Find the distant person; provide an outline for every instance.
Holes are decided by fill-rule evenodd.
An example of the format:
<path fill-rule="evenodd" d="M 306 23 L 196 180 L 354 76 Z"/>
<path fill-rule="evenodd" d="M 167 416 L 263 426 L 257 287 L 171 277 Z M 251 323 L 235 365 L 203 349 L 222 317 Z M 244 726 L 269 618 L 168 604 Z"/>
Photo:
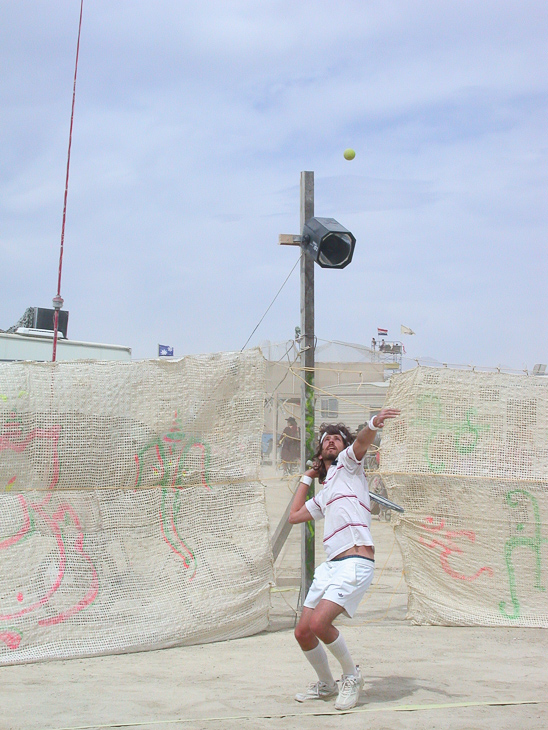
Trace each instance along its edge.
<path fill-rule="evenodd" d="M 281 448 L 281 459 L 283 467 L 283 471 L 284 475 L 288 475 L 294 473 L 297 469 L 300 459 L 300 432 L 298 428 L 297 423 L 294 417 L 289 417 L 287 420 L 287 426 L 283 431 L 278 443 Z"/>
<path fill-rule="evenodd" d="M 379 344 L 379 349 L 380 351 L 384 351 L 386 346 L 385 343 L 384 339 L 382 339 L 380 345 Z"/>
<path fill-rule="evenodd" d="M 318 681 L 309 685 L 306 691 L 294 697 L 299 702 L 337 697 L 335 709 L 347 710 L 355 706 L 364 683 L 359 667 L 354 662 L 339 630 L 333 626 L 333 620 L 343 612 L 351 618 L 372 581 L 374 568 L 374 547 L 370 530 L 371 510 L 368 484 L 364 469 L 364 460 L 368 447 L 374 442 L 377 430 L 383 427 L 386 420 L 398 417 L 399 411 L 387 407 L 371 418 L 367 426 L 358 433 L 355 439 L 344 424 L 322 424 L 313 467 L 302 476 L 290 510 L 289 522 L 293 524 L 325 518 L 323 542 L 328 559 L 316 569 L 312 584 L 304 602 L 301 617 L 295 631 L 295 636 L 306 657 L 316 672 Z M 333 677 L 323 643 L 339 662 L 343 673 L 339 688 Z M 306 500 L 307 491 L 314 478 L 318 478 L 323 487 L 312 499 Z"/>
<path fill-rule="evenodd" d="M 377 343 L 375 338 L 373 337 L 371 341 L 371 348 L 374 350 L 376 350 L 376 345 Z"/>

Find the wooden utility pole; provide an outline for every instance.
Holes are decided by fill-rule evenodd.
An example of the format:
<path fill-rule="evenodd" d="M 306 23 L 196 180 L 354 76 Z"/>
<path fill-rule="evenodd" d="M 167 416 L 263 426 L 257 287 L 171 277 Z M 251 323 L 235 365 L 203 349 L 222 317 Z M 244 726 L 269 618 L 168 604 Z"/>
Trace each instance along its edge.
<path fill-rule="evenodd" d="M 300 181 L 300 234 L 280 234 L 279 243 L 283 245 L 301 246 L 301 265 L 300 294 L 301 316 L 301 365 L 303 381 L 301 388 L 301 466 L 302 473 L 307 469 L 307 461 L 312 460 L 314 455 L 315 427 L 315 406 L 314 383 L 315 350 L 314 313 L 314 259 L 306 253 L 301 241 L 304 224 L 314 217 L 314 173 L 310 171 L 302 171 Z M 315 524 L 313 520 L 302 524 L 301 575 L 301 589 L 300 602 L 301 606 L 305 599 L 313 579 L 315 564 Z M 287 522 L 292 501 L 291 499 L 273 537 L 273 554 L 276 559 L 291 529 L 291 524 Z M 307 500 L 314 496 L 314 481 L 307 492 Z"/>
<path fill-rule="evenodd" d="M 355 236 L 333 218 L 314 218 L 314 172 L 302 171 L 300 181 L 300 234 L 279 234 L 279 245 L 301 246 L 301 284 L 300 288 L 301 304 L 301 366 L 303 377 L 301 392 L 301 470 L 306 471 L 308 461 L 313 459 L 315 436 L 315 407 L 314 380 L 315 358 L 314 305 L 314 266 L 316 261 L 323 268 L 344 268 L 351 262 L 355 244 Z M 315 531 L 314 520 L 302 524 L 301 577 L 301 588 L 300 605 L 302 606 L 313 579 L 315 564 Z M 275 561 L 291 529 L 288 518 L 293 500 L 293 496 L 273 536 L 272 542 Z M 307 492 L 307 499 L 314 498 L 314 481 Z"/>
<path fill-rule="evenodd" d="M 315 409 L 314 380 L 315 354 L 314 309 L 314 260 L 301 249 L 301 284 L 300 288 L 301 306 L 301 364 L 303 379 L 301 390 L 301 468 L 303 473 L 307 468 L 307 461 L 312 459 L 314 454 L 314 423 Z M 315 564 L 315 524 L 313 520 L 302 524 L 301 575 L 301 606 L 304 601 L 313 579 Z M 300 182 L 300 227 L 302 232 L 304 224 L 314 216 L 314 173 L 310 171 L 302 171 Z M 307 492 L 307 499 L 314 497 L 314 481 Z"/>

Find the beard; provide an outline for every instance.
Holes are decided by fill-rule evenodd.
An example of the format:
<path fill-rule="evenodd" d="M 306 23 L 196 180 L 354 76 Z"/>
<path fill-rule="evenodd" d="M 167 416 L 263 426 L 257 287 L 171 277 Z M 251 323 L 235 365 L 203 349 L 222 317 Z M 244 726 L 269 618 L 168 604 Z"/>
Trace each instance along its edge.
<path fill-rule="evenodd" d="M 330 448 L 326 448 L 322 449 L 322 455 L 321 453 L 322 460 L 332 461 L 337 458 L 338 454 L 344 449 L 336 447 L 332 447 Z"/>

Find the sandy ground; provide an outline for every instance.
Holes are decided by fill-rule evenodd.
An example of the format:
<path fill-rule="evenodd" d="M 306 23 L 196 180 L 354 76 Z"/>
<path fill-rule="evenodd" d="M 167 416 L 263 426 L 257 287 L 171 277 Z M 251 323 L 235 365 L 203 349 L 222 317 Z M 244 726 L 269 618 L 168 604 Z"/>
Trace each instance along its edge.
<path fill-rule="evenodd" d="M 486 629 L 413 626 L 405 620 L 406 592 L 400 556 L 391 525 L 374 519 L 373 531 L 377 547 L 377 565 L 374 583 L 353 620 L 343 619 L 338 623 L 367 681 L 357 707 L 347 714 L 336 713 L 332 701 L 301 704 L 294 702 L 293 695 L 314 678 L 292 635 L 298 598 L 300 530 L 294 529 L 276 565 L 277 585 L 272 594 L 271 626 L 267 632 L 240 640 L 134 654 L 0 668 L 0 730 L 48 730 L 125 727 L 152 730 L 175 728 L 237 730 L 277 730 L 281 728 L 370 728 L 386 730 L 440 728 L 451 730 L 548 729 L 548 632 L 540 629 Z M 274 530 L 290 495 L 291 484 L 267 468 L 264 473 L 268 512 Z"/>

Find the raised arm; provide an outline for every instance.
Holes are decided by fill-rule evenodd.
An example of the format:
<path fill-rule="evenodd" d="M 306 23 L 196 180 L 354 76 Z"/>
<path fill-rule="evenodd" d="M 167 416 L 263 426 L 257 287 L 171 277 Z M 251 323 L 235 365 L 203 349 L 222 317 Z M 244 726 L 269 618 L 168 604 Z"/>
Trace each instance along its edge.
<path fill-rule="evenodd" d="M 378 414 L 371 419 L 368 425 L 359 432 L 353 444 L 353 449 L 357 460 L 360 461 L 365 455 L 367 450 L 374 440 L 375 436 L 377 430 L 383 428 L 384 424 L 387 419 L 396 418 L 400 413 L 399 409 L 390 408 L 386 408 L 381 410 Z M 369 424 L 375 428 L 371 429 Z"/>
<path fill-rule="evenodd" d="M 292 504 L 288 520 L 292 524 L 297 524 L 312 520 L 312 516 L 305 506 L 307 494 L 312 480 L 318 477 L 318 472 L 314 469 L 308 469 L 303 476 L 307 479 L 303 483 L 302 478 L 298 485 Z M 311 482 L 307 482 L 309 478 Z"/>

